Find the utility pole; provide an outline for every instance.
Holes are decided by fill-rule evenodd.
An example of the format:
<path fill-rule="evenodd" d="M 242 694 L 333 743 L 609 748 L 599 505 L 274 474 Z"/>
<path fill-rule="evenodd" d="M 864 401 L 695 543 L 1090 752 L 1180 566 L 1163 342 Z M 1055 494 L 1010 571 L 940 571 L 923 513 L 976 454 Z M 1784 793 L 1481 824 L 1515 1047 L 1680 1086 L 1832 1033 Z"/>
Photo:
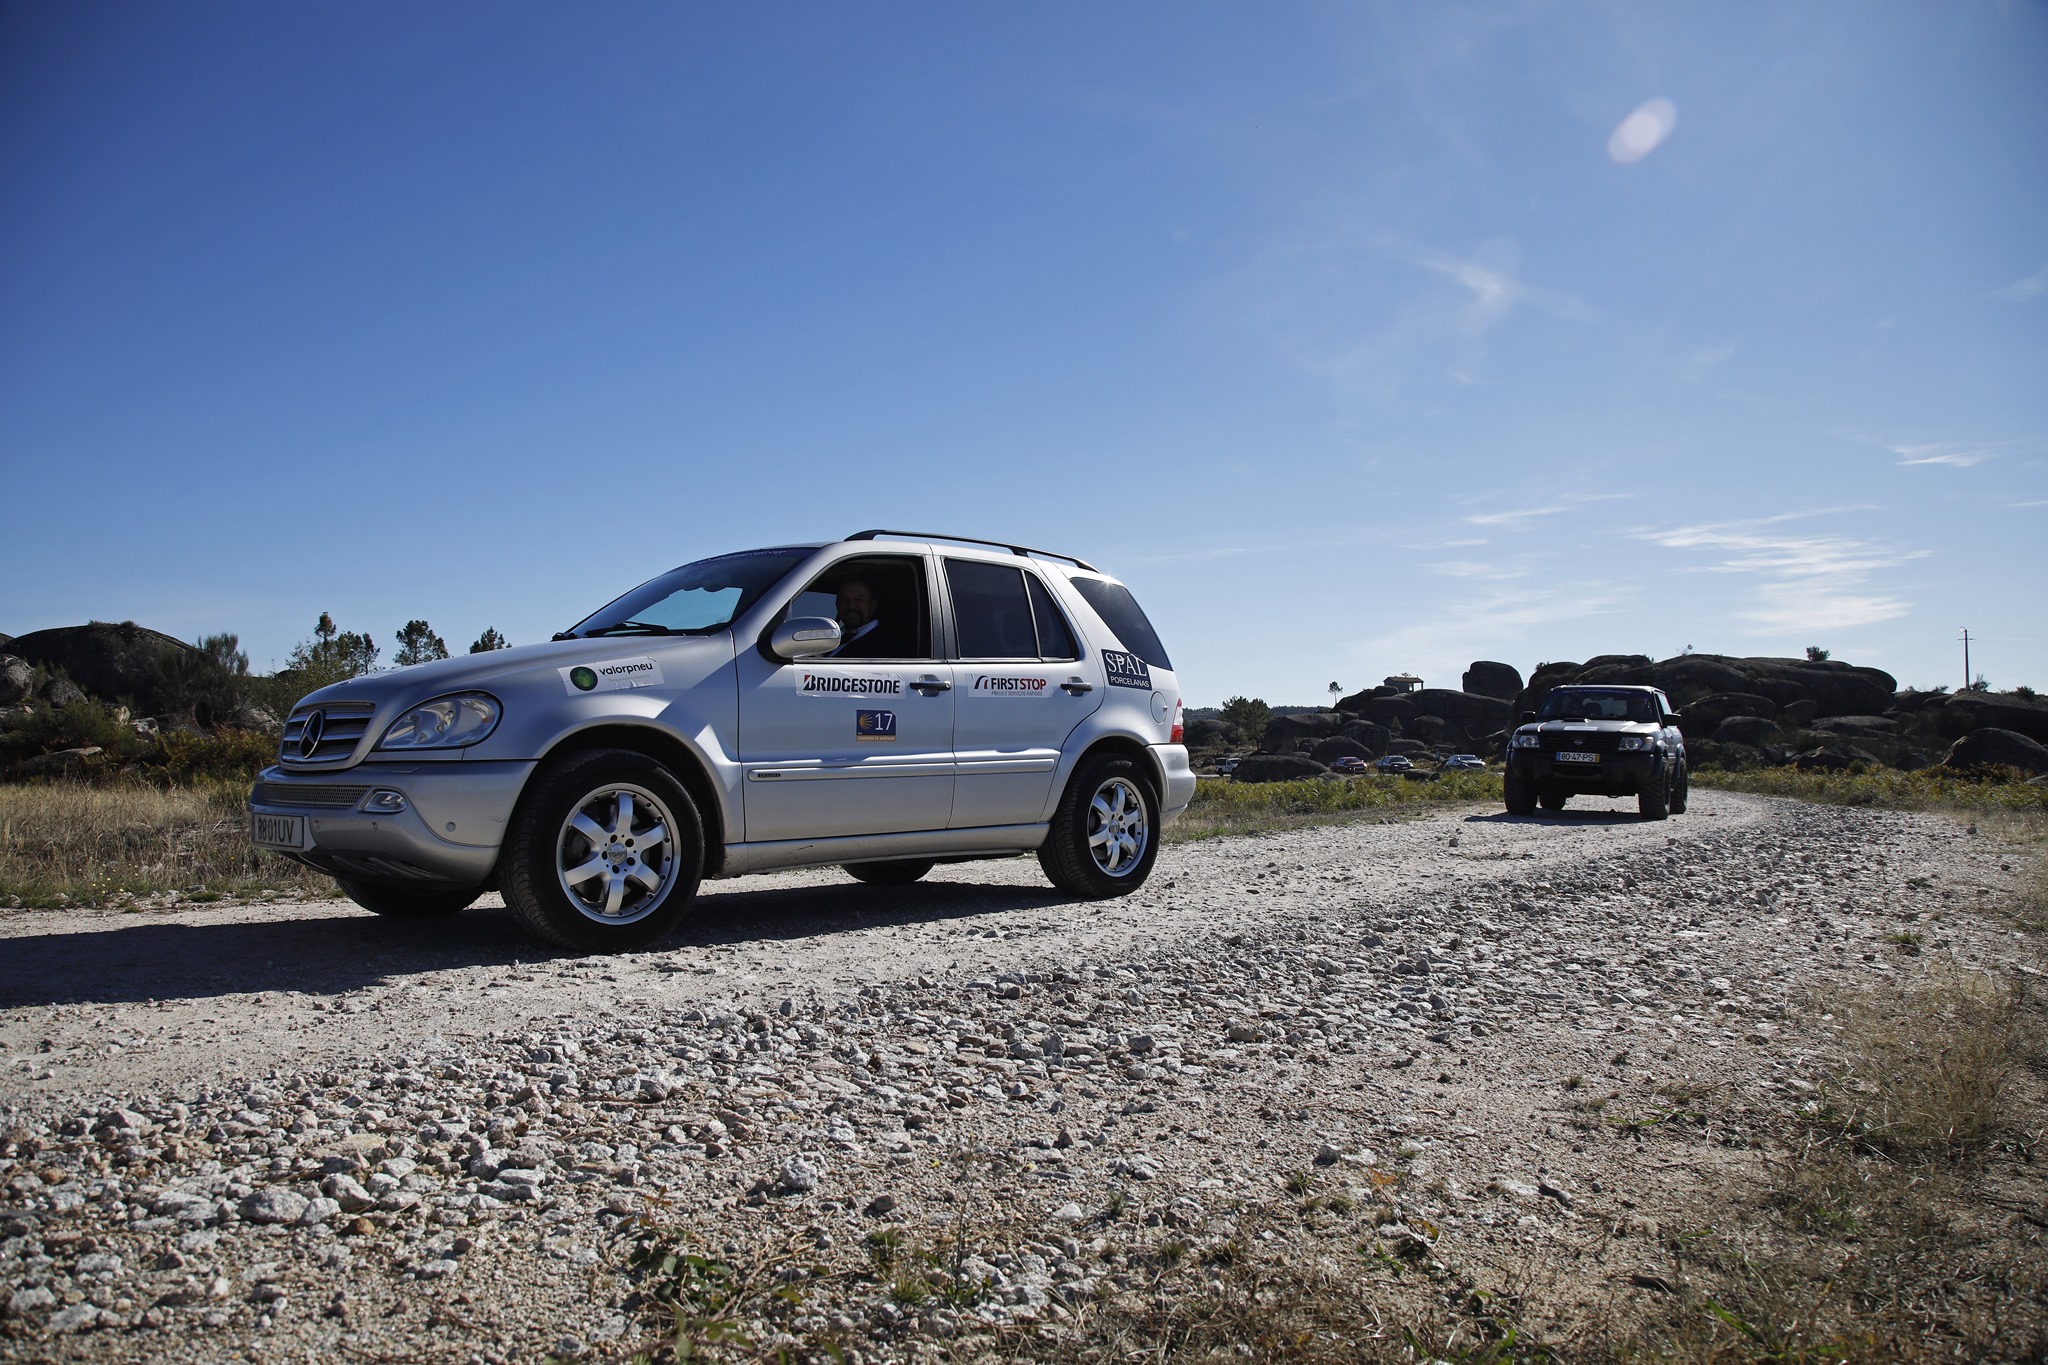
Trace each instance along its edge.
<path fill-rule="evenodd" d="M 1961 632 L 1961 641 L 1963 646 L 1964 662 L 1965 663 L 1963 691 L 1969 691 L 1971 680 L 1969 653 L 1970 636 L 1967 627 L 1962 627 Z"/>

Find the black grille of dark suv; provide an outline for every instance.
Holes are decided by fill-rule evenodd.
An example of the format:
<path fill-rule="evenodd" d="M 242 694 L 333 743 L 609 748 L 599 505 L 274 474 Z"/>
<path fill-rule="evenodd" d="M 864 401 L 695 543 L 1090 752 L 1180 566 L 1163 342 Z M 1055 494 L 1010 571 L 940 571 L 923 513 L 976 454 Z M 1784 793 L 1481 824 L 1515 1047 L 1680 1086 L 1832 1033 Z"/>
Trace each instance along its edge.
<path fill-rule="evenodd" d="M 322 763 L 339 761 L 352 755 L 369 725 L 374 709 L 374 703 L 331 702 L 294 709 L 287 721 L 280 744 L 279 758 L 287 763 Z M 316 742 L 309 750 L 304 744 L 308 723 L 316 712 L 321 716 Z"/>
<path fill-rule="evenodd" d="M 1546 749 L 1600 753 L 1615 753 L 1620 751 L 1620 733 L 1612 731 L 1572 730 L 1546 730 L 1542 732 L 1543 745 Z"/>

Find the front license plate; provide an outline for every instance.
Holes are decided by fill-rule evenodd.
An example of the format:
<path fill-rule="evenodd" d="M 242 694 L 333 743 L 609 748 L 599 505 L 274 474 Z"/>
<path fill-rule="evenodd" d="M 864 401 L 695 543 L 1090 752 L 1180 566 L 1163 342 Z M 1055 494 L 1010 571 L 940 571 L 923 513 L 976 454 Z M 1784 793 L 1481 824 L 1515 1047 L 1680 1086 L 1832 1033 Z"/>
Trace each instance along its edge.
<path fill-rule="evenodd" d="M 305 817 L 256 813 L 252 813 L 251 837 L 253 842 L 263 846 L 298 850 L 304 848 L 304 835 Z"/>
<path fill-rule="evenodd" d="M 1577 751 L 1558 751 L 1555 755 L 1556 760 L 1561 762 L 1584 763 L 1591 763 L 1598 764 L 1600 756 L 1596 753 Z"/>

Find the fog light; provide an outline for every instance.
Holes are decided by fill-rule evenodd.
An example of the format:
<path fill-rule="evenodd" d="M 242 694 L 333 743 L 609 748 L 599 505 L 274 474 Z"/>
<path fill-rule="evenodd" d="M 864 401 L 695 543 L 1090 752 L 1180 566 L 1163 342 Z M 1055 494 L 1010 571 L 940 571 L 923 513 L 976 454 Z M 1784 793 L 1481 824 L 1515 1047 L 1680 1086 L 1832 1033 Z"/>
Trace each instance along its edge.
<path fill-rule="evenodd" d="M 403 793 L 387 789 L 379 789 L 372 792 L 360 807 L 364 812 L 388 814 L 403 812 L 407 807 L 407 799 Z"/>

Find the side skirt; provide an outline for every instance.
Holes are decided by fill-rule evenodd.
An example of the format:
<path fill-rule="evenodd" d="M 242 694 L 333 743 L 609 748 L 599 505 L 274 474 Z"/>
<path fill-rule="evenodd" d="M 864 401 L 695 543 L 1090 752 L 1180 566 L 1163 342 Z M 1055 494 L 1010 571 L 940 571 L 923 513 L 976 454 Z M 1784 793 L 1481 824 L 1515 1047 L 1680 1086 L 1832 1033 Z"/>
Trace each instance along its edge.
<path fill-rule="evenodd" d="M 725 846 L 725 860 L 715 876 L 722 878 L 761 872 L 853 862 L 920 859 L 955 861 L 1013 856 L 1035 850 L 1045 841 L 1048 825 L 1034 824 L 736 844 Z"/>

